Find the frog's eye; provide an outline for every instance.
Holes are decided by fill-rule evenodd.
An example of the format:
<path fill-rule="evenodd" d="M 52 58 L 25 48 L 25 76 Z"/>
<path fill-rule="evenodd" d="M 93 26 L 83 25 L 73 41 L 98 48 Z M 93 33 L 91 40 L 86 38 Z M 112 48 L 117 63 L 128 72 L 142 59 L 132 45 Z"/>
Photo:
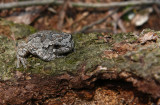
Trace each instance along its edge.
<path fill-rule="evenodd" d="M 62 46 L 60 45 L 54 45 L 55 50 L 56 49 L 58 49 Z"/>

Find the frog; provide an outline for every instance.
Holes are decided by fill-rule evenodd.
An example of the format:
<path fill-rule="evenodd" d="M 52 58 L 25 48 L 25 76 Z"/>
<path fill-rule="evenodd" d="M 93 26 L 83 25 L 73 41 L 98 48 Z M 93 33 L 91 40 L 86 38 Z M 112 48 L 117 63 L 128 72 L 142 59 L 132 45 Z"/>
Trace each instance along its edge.
<path fill-rule="evenodd" d="M 51 61 L 57 58 L 62 57 L 73 51 L 74 47 L 74 43 L 72 35 L 68 33 L 63 32 L 59 32 L 50 30 L 44 30 L 35 33 L 28 36 L 25 41 L 21 41 L 20 43 L 17 43 L 17 49 L 16 53 L 17 59 L 17 66 L 15 67 L 19 68 L 21 63 L 22 63 L 23 67 L 26 68 L 27 68 L 27 61 L 26 59 L 30 54 L 37 57 L 42 60 L 47 62 L 50 61 Z"/>

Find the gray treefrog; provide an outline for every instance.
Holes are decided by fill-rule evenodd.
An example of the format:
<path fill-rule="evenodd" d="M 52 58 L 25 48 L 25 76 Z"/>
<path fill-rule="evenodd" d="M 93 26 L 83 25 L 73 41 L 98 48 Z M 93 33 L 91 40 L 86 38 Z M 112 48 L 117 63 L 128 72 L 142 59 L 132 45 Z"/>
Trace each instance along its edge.
<path fill-rule="evenodd" d="M 74 42 L 72 38 L 72 35 L 67 33 L 51 31 L 47 30 L 43 30 L 45 31 L 40 31 L 29 36 L 26 41 L 22 41 L 21 43 L 18 43 L 17 50 L 17 68 L 19 68 L 21 62 L 26 69 L 26 63 L 27 63 L 25 58 L 30 54 L 34 55 L 45 61 L 49 61 L 53 60 L 58 57 L 63 56 L 63 55 L 72 51 L 74 47 Z"/>

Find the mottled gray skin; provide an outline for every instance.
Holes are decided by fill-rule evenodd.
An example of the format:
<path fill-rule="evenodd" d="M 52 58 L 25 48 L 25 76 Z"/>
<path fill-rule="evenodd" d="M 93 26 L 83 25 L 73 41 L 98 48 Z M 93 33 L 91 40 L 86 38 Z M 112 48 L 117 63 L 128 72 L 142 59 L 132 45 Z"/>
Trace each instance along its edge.
<path fill-rule="evenodd" d="M 26 42 L 24 42 L 24 41 L 18 44 L 17 49 L 17 68 L 19 68 L 21 62 L 24 67 L 26 68 L 26 62 L 27 64 L 25 57 L 29 54 L 31 54 L 37 56 L 41 59 L 45 61 L 49 61 L 53 60 L 58 57 L 63 56 L 63 54 L 64 54 L 68 53 L 72 51 L 74 47 L 74 41 L 72 39 L 72 35 L 70 34 L 60 32 L 50 31 L 44 30 L 46 31 L 41 31 L 33 34 L 28 37 Z"/>

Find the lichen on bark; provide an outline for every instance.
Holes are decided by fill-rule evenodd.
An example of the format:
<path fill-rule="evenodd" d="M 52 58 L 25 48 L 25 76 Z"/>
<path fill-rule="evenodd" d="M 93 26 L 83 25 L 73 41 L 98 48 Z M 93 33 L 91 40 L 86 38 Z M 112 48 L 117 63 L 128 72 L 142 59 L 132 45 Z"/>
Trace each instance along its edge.
<path fill-rule="evenodd" d="M 103 38 L 101 39 L 98 37 L 103 37 L 103 35 L 95 33 L 85 34 L 77 34 L 73 35 L 73 38 L 75 42 L 75 47 L 73 52 L 61 58 L 58 58 L 50 62 L 46 62 L 41 60 L 38 58 L 32 56 L 32 55 L 27 58 L 28 64 L 28 68 L 26 69 L 25 70 L 22 66 L 20 69 L 16 69 L 15 65 L 16 61 L 16 42 L 18 42 L 18 39 L 24 38 L 31 34 L 31 33 L 35 32 L 35 29 L 34 29 L 29 26 L 29 27 L 17 24 L 6 22 L 6 21 L 2 19 L 1 26 L 8 27 L 9 25 L 10 29 L 10 32 L 12 32 L 7 35 L 10 36 L 10 38 L 13 32 L 16 39 L 16 41 L 13 40 L 8 38 L 1 35 L 0 39 L 2 43 L 1 44 L 1 71 L 0 76 L 4 78 L 7 74 L 5 73 L 10 73 L 15 70 L 24 71 L 32 73 L 37 73 L 51 75 L 56 75 L 68 72 L 70 72 L 74 74 L 77 73 L 78 68 L 79 70 L 80 65 L 85 64 L 85 69 L 89 72 L 93 71 L 95 67 L 99 65 L 105 66 L 109 69 L 107 70 L 113 70 L 111 69 L 116 68 L 116 72 L 120 72 L 123 70 L 128 71 L 126 72 L 131 72 L 141 77 L 147 77 L 145 76 L 153 77 L 150 75 L 154 75 L 155 79 L 159 79 L 159 70 L 152 70 L 155 72 L 151 73 L 152 71 L 151 67 L 152 68 L 157 68 L 159 65 L 159 45 L 160 43 L 158 39 L 156 43 L 151 43 L 147 45 L 140 45 L 142 44 L 136 42 L 138 38 L 138 37 L 131 33 L 124 34 L 108 35 L 110 41 L 106 42 Z M 119 49 L 123 50 L 120 45 L 120 47 L 118 48 L 114 48 L 118 46 L 115 44 L 120 44 L 123 43 L 122 46 L 126 44 L 130 44 L 129 48 L 130 47 L 134 47 L 132 51 L 128 51 L 127 47 L 123 49 L 127 50 L 126 51 L 125 53 L 120 55 L 119 53 L 124 51 L 113 51 Z M 118 57 L 117 57 L 110 59 L 104 56 L 108 54 L 104 52 L 108 50 L 112 50 L 112 53 L 115 52 L 118 54 Z M 149 31 L 154 31 L 152 30 L 148 29 L 142 32 L 145 33 Z"/>
<path fill-rule="evenodd" d="M 19 40 L 23 40 L 30 34 L 35 32 L 35 29 L 29 26 L 11 23 L 1 19 L 0 28 L 7 30 L 1 32 L 0 35 L 0 79 L 5 81 L 6 80 L 13 80 L 16 76 L 16 71 L 24 73 L 26 75 L 33 75 L 28 80 L 24 78 L 21 89 L 22 88 L 34 96 L 34 88 L 36 87 L 37 91 L 41 91 L 39 95 L 46 95 L 48 98 L 47 94 L 51 94 L 49 91 L 54 89 L 60 93 L 62 91 L 56 90 L 62 82 L 55 82 L 53 81 L 66 80 L 67 82 L 67 86 L 70 88 L 81 88 L 87 86 L 91 86 L 92 83 L 99 79 L 122 79 L 128 82 L 132 82 L 134 87 L 138 87 L 136 89 L 145 93 L 150 94 L 155 98 L 160 98 L 160 50 L 159 48 L 160 44 L 160 40 L 159 38 L 160 32 L 148 29 L 144 30 L 140 35 L 136 35 L 132 33 L 111 34 L 107 34 L 103 35 L 98 33 L 82 34 L 73 34 L 73 39 L 75 43 L 74 51 L 61 58 L 58 58 L 50 62 L 45 62 L 38 58 L 31 55 L 27 57 L 28 64 L 27 65 L 28 68 L 26 69 L 21 66 L 18 70 L 16 67 L 16 44 Z M 153 32 L 155 36 L 157 35 L 156 39 L 150 39 L 144 40 L 142 44 L 139 38 L 143 39 L 143 35 L 149 32 Z M 32 91 L 27 90 L 24 85 L 26 81 L 29 85 Z M 18 88 L 20 92 L 23 92 L 16 84 L 14 89 Z M 12 99 L 19 97 L 17 92 L 14 98 L 10 96 Z M 0 88 L 0 92 L 8 91 Z M 10 103 L 9 99 L 2 99 Z M 20 102 L 21 104 L 26 100 L 24 99 Z M 47 91 L 45 86 L 50 87 Z M 4 84 L 4 89 L 7 84 Z M 31 99 L 31 96 L 26 99 Z M 36 96 L 37 100 L 38 100 L 38 95 Z M 11 82 L 14 84 L 14 81 Z M 0 99 L 1 101 L 1 94 Z"/>

